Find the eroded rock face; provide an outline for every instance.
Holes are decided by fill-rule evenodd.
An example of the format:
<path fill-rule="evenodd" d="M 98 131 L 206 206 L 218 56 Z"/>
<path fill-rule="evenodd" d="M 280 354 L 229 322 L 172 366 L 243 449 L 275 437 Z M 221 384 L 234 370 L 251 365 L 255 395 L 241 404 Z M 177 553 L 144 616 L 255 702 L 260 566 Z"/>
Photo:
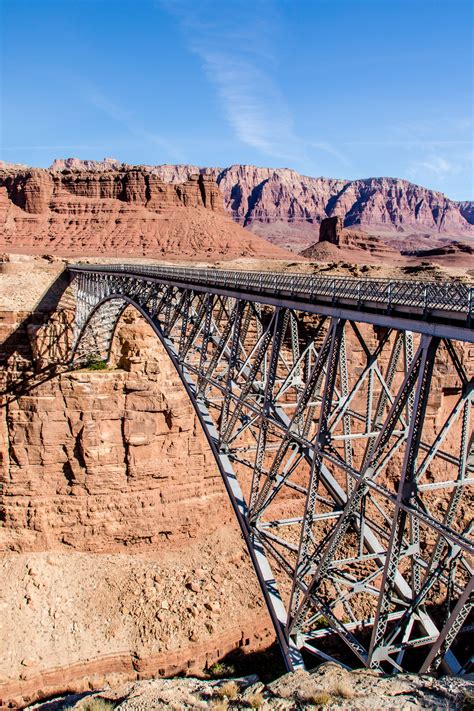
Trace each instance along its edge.
<path fill-rule="evenodd" d="M 254 650 L 272 643 L 273 632 L 220 475 L 193 409 L 174 369 L 150 328 L 132 309 L 125 313 L 115 339 L 113 360 L 120 368 L 95 372 L 84 370 L 36 380 L 31 360 L 31 390 L 7 399 L 0 411 L 1 486 L 0 547 L 4 584 L 0 593 L 0 608 L 13 611 L 0 620 L 1 646 L 9 651 L 0 662 L 0 699 L 20 704 L 57 693 L 102 687 L 107 682 L 202 670 L 239 646 Z M 35 359 L 44 335 L 41 327 L 20 334 L 32 344 L 22 350 L 22 360 Z"/>
<path fill-rule="evenodd" d="M 30 254 L 46 251 L 64 255 L 88 255 L 105 254 L 114 256 L 139 255 L 176 257 L 229 258 L 244 256 L 285 257 L 286 252 L 243 230 L 225 214 L 222 197 L 212 176 L 190 173 L 182 183 L 165 182 L 159 175 L 146 169 L 116 166 L 108 160 L 105 166 L 90 170 L 71 170 L 53 171 L 12 167 L 0 169 L 0 245 L 10 251 L 26 249 Z"/>
<path fill-rule="evenodd" d="M 321 242 L 325 241 L 339 246 L 343 227 L 343 221 L 341 217 L 335 216 L 336 217 L 327 218 L 322 220 L 320 228 L 319 241 Z"/>
<path fill-rule="evenodd" d="M 399 252 L 391 247 L 378 237 L 361 230 L 343 228 L 343 219 L 338 216 L 322 219 L 321 223 L 318 241 L 301 252 L 302 256 L 312 259 L 319 259 L 330 256 L 336 259 L 349 259 L 361 263 L 367 263 L 367 258 L 374 262 L 387 261 L 391 263 L 397 263 L 401 256 Z"/>
<path fill-rule="evenodd" d="M 327 217 L 340 216 L 344 227 L 360 226 L 369 231 L 400 234 L 413 238 L 414 233 L 419 239 L 428 236 L 432 247 L 437 245 L 436 239 L 442 236 L 474 238 L 473 211 L 472 202 L 455 202 L 440 193 L 397 178 L 373 178 L 350 180 L 303 176 L 291 169 L 262 168 L 245 165 L 235 165 L 225 168 L 200 168 L 190 165 L 163 165 L 159 166 L 142 166 L 142 170 L 155 175 L 164 182 L 175 184 L 184 182 L 197 173 L 216 181 L 223 197 L 225 207 L 235 221 L 267 239 L 272 243 L 299 251 L 317 240 L 320 222 Z M 108 158 L 101 162 L 67 159 L 55 161 L 52 167 L 56 171 L 66 168 L 82 171 L 104 172 L 111 167 L 118 170 L 119 162 Z"/>
<path fill-rule="evenodd" d="M 81 371 L 62 374 L 39 385 L 35 390 L 8 403 L 4 417 L 5 439 L 8 453 L 2 478 L 4 498 L 2 549 L 19 551 L 52 549 L 66 545 L 75 550 L 113 551 L 129 545 L 142 549 L 156 546 L 163 540 L 180 546 L 188 539 L 215 529 L 217 521 L 211 512 L 221 510 L 219 525 L 230 518 L 232 512 L 223 505 L 225 494 L 219 474 L 191 404 L 166 354 L 160 352 L 159 344 L 149 328 L 130 312 L 116 338 L 117 359 L 122 369 L 103 372 Z"/>
<path fill-rule="evenodd" d="M 49 207 L 52 198 L 58 198 L 65 192 L 73 196 L 101 200 L 111 199 L 129 203 L 134 203 L 161 213 L 171 207 L 208 207 L 217 211 L 223 211 L 222 201 L 212 203 L 211 196 L 217 192 L 212 180 L 198 174 L 191 174 L 186 181 L 178 186 L 163 182 L 158 176 L 139 169 L 111 169 L 107 170 L 77 171 L 66 169 L 60 172 L 35 169 L 24 171 L 6 171 L 0 176 L 1 184 L 5 189 L 10 200 L 26 212 L 37 214 L 43 212 Z"/>

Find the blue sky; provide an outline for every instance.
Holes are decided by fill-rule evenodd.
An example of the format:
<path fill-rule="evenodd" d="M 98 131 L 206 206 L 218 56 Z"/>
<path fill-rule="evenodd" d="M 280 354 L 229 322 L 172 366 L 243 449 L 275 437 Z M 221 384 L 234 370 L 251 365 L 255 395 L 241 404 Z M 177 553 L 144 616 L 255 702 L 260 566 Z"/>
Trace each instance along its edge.
<path fill-rule="evenodd" d="M 1 0 L 1 159 L 45 167 L 56 157 L 102 158 L 107 155 L 133 164 L 184 163 L 219 166 L 241 163 L 293 168 L 307 175 L 353 178 L 385 175 L 405 178 L 443 192 L 455 199 L 473 199 L 473 0 L 223 0 Z"/>

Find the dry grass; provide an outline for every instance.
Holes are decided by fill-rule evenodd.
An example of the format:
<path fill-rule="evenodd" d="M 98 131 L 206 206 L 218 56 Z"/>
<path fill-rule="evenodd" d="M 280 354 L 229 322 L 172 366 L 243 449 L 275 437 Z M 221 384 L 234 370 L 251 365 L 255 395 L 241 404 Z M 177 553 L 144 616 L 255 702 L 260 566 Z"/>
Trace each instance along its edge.
<path fill-rule="evenodd" d="M 228 701 L 227 699 L 221 699 L 219 700 L 213 701 L 211 704 L 211 708 L 215 711 L 227 711 L 229 706 Z"/>
<path fill-rule="evenodd" d="M 352 687 L 348 684 L 342 682 L 336 687 L 335 692 L 338 696 L 347 699 L 352 699 L 355 697 L 355 693 Z"/>
<path fill-rule="evenodd" d="M 238 696 L 239 688 L 235 681 L 227 681 L 219 687 L 216 691 L 217 695 L 222 699 L 226 698 L 230 700 L 235 700 Z"/>
<path fill-rule="evenodd" d="M 264 702 L 264 698 L 261 692 L 255 692 L 249 696 L 247 700 L 252 709 L 258 709 L 262 706 Z"/>
<path fill-rule="evenodd" d="M 316 706 L 320 707 L 324 707 L 328 705 L 332 700 L 332 696 L 327 692 L 323 691 L 314 695 L 307 699 L 308 702 Z"/>

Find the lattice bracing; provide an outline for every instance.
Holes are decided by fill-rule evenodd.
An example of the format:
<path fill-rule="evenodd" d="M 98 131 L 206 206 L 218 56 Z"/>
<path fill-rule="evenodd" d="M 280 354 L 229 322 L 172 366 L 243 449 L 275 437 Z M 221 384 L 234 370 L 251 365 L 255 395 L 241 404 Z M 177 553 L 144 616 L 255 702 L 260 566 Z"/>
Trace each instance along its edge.
<path fill-rule="evenodd" d="M 245 289 L 239 296 L 236 276 L 231 294 L 188 277 L 188 284 L 162 278 L 77 269 L 76 361 L 95 353 L 107 359 L 117 320 L 130 302 L 150 321 L 173 361 L 192 400 L 219 466 L 256 570 L 289 669 L 299 665 L 307 652 L 323 659 L 336 659 L 352 666 L 370 666 L 388 671 L 448 669 L 456 673 L 469 668 L 468 635 L 462 633 L 472 625 L 472 526 L 470 511 L 474 466 L 472 414 L 474 356 L 464 339 L 452 340 L 449 331 L 408 320 L 404 329 L 388 316 L 375 323 L 354 307 L 350 318 L 338 308 L 310 309 L 289 299 L 250 298 Z M 430 284 L 429 296 L 442 308 L 445 291 L 437 295 Z M 357 292 L 356 284 L 342 290 Z"/>

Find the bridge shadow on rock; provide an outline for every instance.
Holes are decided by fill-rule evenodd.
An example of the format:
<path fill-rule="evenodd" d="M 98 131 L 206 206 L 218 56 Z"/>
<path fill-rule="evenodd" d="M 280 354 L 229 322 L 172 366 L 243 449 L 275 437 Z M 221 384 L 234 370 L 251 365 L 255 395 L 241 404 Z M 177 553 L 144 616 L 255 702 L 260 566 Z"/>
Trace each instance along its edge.
<path fill-rule="evenodd" d="M 29 314 L 10 331 L 7 315 L 0 324 L 1 331 L 9 333 L 0 344 L 0 406 L 5 406 L 9 401 L 23 395 L 68 369 L 67 363 L 72 341 L 75 304 L 72 295 L 68 293 L 71 277 L 66 268 L 56 278 Z"/>
<path fill-rule="evenodd" d="M 210 678 L 224 678 L 257 675 L 262 682 L 268 683 L 281 676 L 286 673 L 286 670 L 280 649 L 276 641 L 268 647 L 257 651 L 251 652 L 246 651 L 244 646 L 236 649 L 230 652 L 223 657 L 208 670 Z"/>

